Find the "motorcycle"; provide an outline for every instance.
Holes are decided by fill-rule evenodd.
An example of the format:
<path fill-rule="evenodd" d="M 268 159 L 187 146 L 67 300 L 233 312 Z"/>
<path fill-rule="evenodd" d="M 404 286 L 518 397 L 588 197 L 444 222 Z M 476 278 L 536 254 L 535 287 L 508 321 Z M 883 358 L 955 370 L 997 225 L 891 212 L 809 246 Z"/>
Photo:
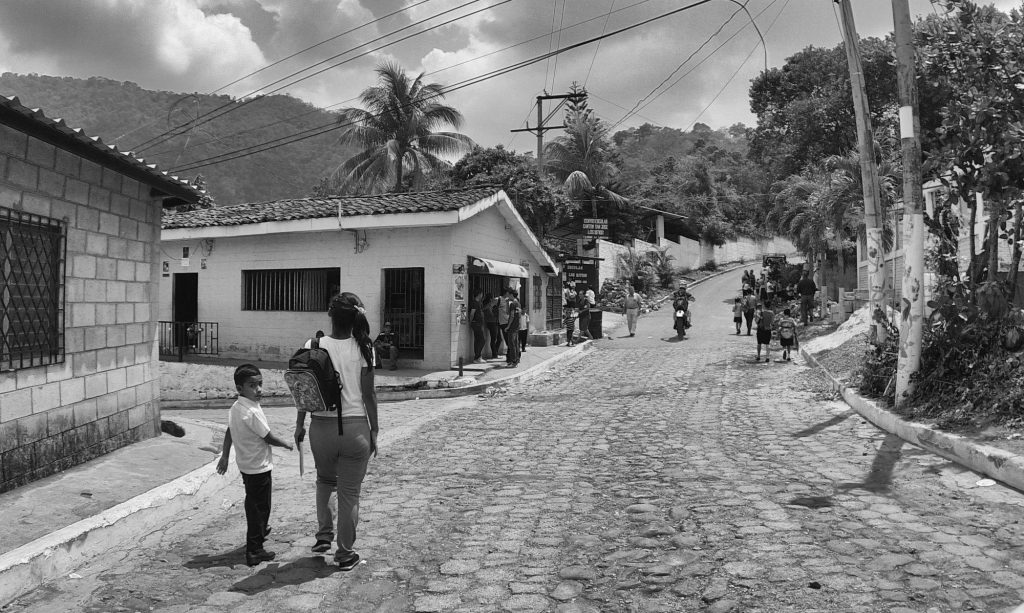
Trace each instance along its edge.
<path fill-rule="evenodd" d="M 686 329 L 691 328 L 691 313 L 689 309 L 689 302 L 694 299 L 691 295 L 688 300 L 687 297 L 678 297 L 673 301 L 674 315 L 673 327 L 677 333 L 677 337 L 680 341 L 686 337 Z"/>

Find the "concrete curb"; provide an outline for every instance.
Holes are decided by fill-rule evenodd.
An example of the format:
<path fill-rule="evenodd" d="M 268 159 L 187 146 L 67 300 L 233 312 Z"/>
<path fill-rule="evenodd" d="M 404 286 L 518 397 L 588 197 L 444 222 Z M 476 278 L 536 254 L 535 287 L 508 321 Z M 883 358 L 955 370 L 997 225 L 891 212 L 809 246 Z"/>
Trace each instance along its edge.
<path fill-rule="evenodd" d="M 799 351 L 806 361 L 818 368 L 830 380 L 832 389 L 840 393 L 845 402 L 864 418 L 884 431 L 895 434 L 904 440 L 1024 492 L 1024 457 L 1004 450 L 974 442 L 964 437 L 940 431 L 921 423 L 907 421 L 884 408 L 881 404 L 858 395 L 855 390 L 840 381 L 815 358 L 804 350 Z"/>
<path fill-rule="evenodd" d="M 217 493 L 238 479 L 238 470 L 231 470 L 223 477 L 215 473 L 219 456 L 214 461 L 113 507 L 35 540 L 0 556 L 0 607 L 47 582 L 67 575 L 93 558 L 105 554 L 126 542 L 137 538 L 141 530 L 163 523 L 173 517 L 188 513 L 197 503 Z"/>

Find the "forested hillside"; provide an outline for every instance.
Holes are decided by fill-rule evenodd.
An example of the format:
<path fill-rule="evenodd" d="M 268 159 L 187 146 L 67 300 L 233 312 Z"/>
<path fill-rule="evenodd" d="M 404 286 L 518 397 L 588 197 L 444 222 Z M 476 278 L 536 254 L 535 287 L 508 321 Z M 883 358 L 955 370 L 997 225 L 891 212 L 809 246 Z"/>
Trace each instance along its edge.
<path fill-rule="evenodd" d="M 182 168 L 194 161 L 255 145 L 333 123 L 335 116 L 292 97 L 277 95 L 262 98 L 162 143 L 139 147 L 171 127 L 195 121 L 197 114 L 208 113 L 232 101 L 228 96 L 196 95 L 146 90 L 133 83 L 99 78 L 82 79 L 3 73 L 0 77 L 0 94 L 18 97 L 25 106 L 41 108 L 50 118 L 61 118 L 123 151 L 129 150 L 166 170 Z M 218 205 L 309 195 L 316 183 L 352 153 L 339 147 L 335 131 L 239 159 L 179 173 L 190 180 L 200 173 L 206 178 L 208 188 Z"/>

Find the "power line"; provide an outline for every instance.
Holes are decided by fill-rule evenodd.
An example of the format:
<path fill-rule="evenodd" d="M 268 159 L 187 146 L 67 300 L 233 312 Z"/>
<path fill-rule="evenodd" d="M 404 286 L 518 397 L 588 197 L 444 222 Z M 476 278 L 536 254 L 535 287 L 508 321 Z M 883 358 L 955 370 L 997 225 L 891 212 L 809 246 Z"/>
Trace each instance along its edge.
<path fill-rule="evenodd" d="M 745 30 L 747 26 L 754 23 L 752 18 L 751 22 L 740 28 L 693 66 L 687 70 L 667 87 L 652 97 L 649 101 L 645 103 L 637 109 L 638 111 L 646 108 L 656 100 L 676 86 L 680 81 L 692 73 L 711 58 L 711 57 Z M 759 17 L 775 4 L 779 1 L 773 0 L 754 16 Z M 760 44 L 764 45 L 764 40 L 762 35 Z"/>
<path fill-rule="evenodd" d="M 740 7 L 693 52 L 685 59 L 664 79 L 643 98 L 636 103 L 633 108 L 614 124 L 613 128 L 625 122 L 634 112 L 647 107 L 652 102 L 673 87 L 680 80 L 677 80 L 655 96 L 654 94 L 677 73 L 724 29 L 740 11 L 746 12 L 750 21 L 759 35 L 760 40 L 765 49 L 765 71 L 767 71 L 767 52 L 766 44 L 754 17 L 750 15 L 746 7 L 748 0 L 741 4 L 736 0 L 729 0 Z M 722 47 L 724 44 L 717 47 L 696 66 L 699 66 Z M 778 0 L 774 0 L 758 13 L 759 16 Z M 746 27 L 744 26 L 725 41 L 727 43 Z M 653 95 L 649 102 L 644 102 Z M 692 69 L 684 75 L 691 73 Z"/>
<path fill-rule="evenodd" d="M 207 113 L 204 119 L 194 124 L 199 125 L 240 109 L 262 98 L 287 88 L 332 69 L 385 48 L 460 20 L 511 1 L 512 0 L 501 0 L 495 4 L 429 27 L 425 29 L 384 44 L 287 83 L 267 92 L 256 89 L 243 96 L 244 100 L 238 104 L 233 100 Z M 482 0 L 469 0 L 463 4 L 418 21 L 368 41 L 274 81 L 263 87 L 269 87 L 338 58 L 370 43 L 376 42 L 440 16 L 468 6 Z M 154 141 L 164 142 L 181 133 L 172 133 L 177 129 L 188 125 L 183 124 L 146 141 L 135 148 L 136 153 L 160 143 Z M 259 93 L 254 97 L 247 97 Z"/>
<path fill-rule="evenodd" d="M 557 37 L 556 49 L 561 46 L 561 38 L 562 26 L 564 23 L 564 18 L 566 3 L 567 0 L 562 0 L 562 9 L 559 21 L 558 38 Z M 557 75 L 558 55 L 555 55 L 554 60 L 554 64 L 552 72 L 552 84 L 551 82 L 552 91 L 555 91 L 555 84 Z"/>
<path fill-rule="evenodd" d="M 549 36 L 545 33 L 532 38 L 452 64 L 424 74 L 424 76 L 431 76 L 513 49 Z M 356 100 L 358 96 L 354 97 L 319 108 L 315 108 L 309 111 L 288 118 L 284 118 L 266 125 L 247 129 L 225 135 L 225 137 L 235 136 L 271 127 L 297 119 Z M 652 1 L 653 0 L 641 0 L 610 12 L 614 14 L 629 10 Z M 565 32 L 601 18 L 599 15 L 575 23 L 562 29 Z M 168 152 L 170 150 L 162 150 L 148 154 L 153 156 Z M 204 141 L 195 146 L 206 144 L 213 141 Z M 597 41 L 599 47 L 601 41 Z"/>
<path fill-rule="evenodd" d="M 690 130 L 700 117 L 708 110 L 721 95 L 751 57 L 757 49 L 757 43 L 754 47 L 715 96 L 693 120 L 686 129 Z M 766 31 L 770 31 L 789 4 L 790 0 L 786 0 L 779 12 L 770 24 Z"/>
<path fill-rule="evenodd" d="M 549 37 L 548 53 L 552 52 L 555 30 L 555 22 L 557 11 L 557 0 L 552 0 L 552 12 L 551 29 Z M 549 57 L 545 66 L 545 77 L 542 90 L 546 93 L 547 89 L 549 72 L 551 62 Z"/>
<path fill-rule="evenodd" d="M 692 52 L 670 73 L 656 86 L 639 100 L 629 111 L 612 126 L 613 129 L 627 120 L 634 111 L 639 109 L 643 103 L 677 74 L 683 67 L 688 62 L 694 57 L 720 33 L 733 19 L 738 14 L 742 8 L 736 10 L 696 49 Z"/>
<path fill-rule="evenodd" d="M 334 40 L 363 28 L 381 21 L 395 15 L 431 1 L 432 0 L 422 0 L 409 5 L 350 29 L 316 43 L 280 59 L 240 77 L 229 83 L 209 93 L 214 94 L 257 74 Z"/>
<path fill-rule="evenodd" d="M 560 49 L 518 62 L 465 80 L 443 89 L 438 95 L 444 95 L 497 77 L 543 61 L 554 55 L 568 52 L 580 47 L 620 34 L 708 3 L 713 0 L 698 0 L 692 3 L 599 36 L 581 41 Z M 338 123 L 302 131 L 296 134 L 289 140 L 285 137 L 204 159 L 191 162 L 186 166 L 173 171 L 182 172 L 251 155 L 310 138 L 335 130 L 354 125 L 353 123 L 342 124 Z"/>
<path fill-rule="evenodd" d="M 584 80 L 584 86 L 585 88 L 588 81 L 599 50 L 601 45 L 601 41 L 598 41 Z M 615 0 L 611 0 L 608 13 L 606 15 L 605 21 L 602 30 L 602 34 L 606 31 L 615 4 Z"/>

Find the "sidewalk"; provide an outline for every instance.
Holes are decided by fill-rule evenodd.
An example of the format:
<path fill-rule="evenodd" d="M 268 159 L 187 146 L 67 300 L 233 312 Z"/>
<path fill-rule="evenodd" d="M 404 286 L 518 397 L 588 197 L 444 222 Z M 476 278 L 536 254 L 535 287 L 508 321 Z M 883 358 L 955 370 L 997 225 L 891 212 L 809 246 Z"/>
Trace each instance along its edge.
<path fill-rule="evenodd" d="M 139 442 L 68 470 L 0 495 L 0 591 L 0 607 L 43 583 L 63 576 L 75 581 L 74 570 L 121 543 L 136 538 L 144 529 L 178 514 L 188 512 L 233 482 L 233 478 L 215 478 L 215 465 L 223 440 L 223 426 L 198 420 L 176 419 L 186 432 L 182 439 L 165 435 Z M 541 374 L 556 363 L 578 357 L 594 345 L 593 341 L 573 346 L 528 347 L 516 369 L 505 368 L 504 360 L 466 367 L 460 379 L 457 371 L 381 371 L 379 397 L 383 402 L 420 398 L 431 398 L 485 393 L 490 387 L 506 385 Z M 223 382 L 230 382 L 234 365 L 175 364 L 163 378 L 172 399 L 162 400 L 162 409 L 229 408 L 235 396 Z M 283 370 L 261 363 L 269 395 L 265 399 L 265 406 L 290 406 L 292 401 L 283 382 Z M 612 318 L 605 330 L 615 330 L 621 318 Z"/>

